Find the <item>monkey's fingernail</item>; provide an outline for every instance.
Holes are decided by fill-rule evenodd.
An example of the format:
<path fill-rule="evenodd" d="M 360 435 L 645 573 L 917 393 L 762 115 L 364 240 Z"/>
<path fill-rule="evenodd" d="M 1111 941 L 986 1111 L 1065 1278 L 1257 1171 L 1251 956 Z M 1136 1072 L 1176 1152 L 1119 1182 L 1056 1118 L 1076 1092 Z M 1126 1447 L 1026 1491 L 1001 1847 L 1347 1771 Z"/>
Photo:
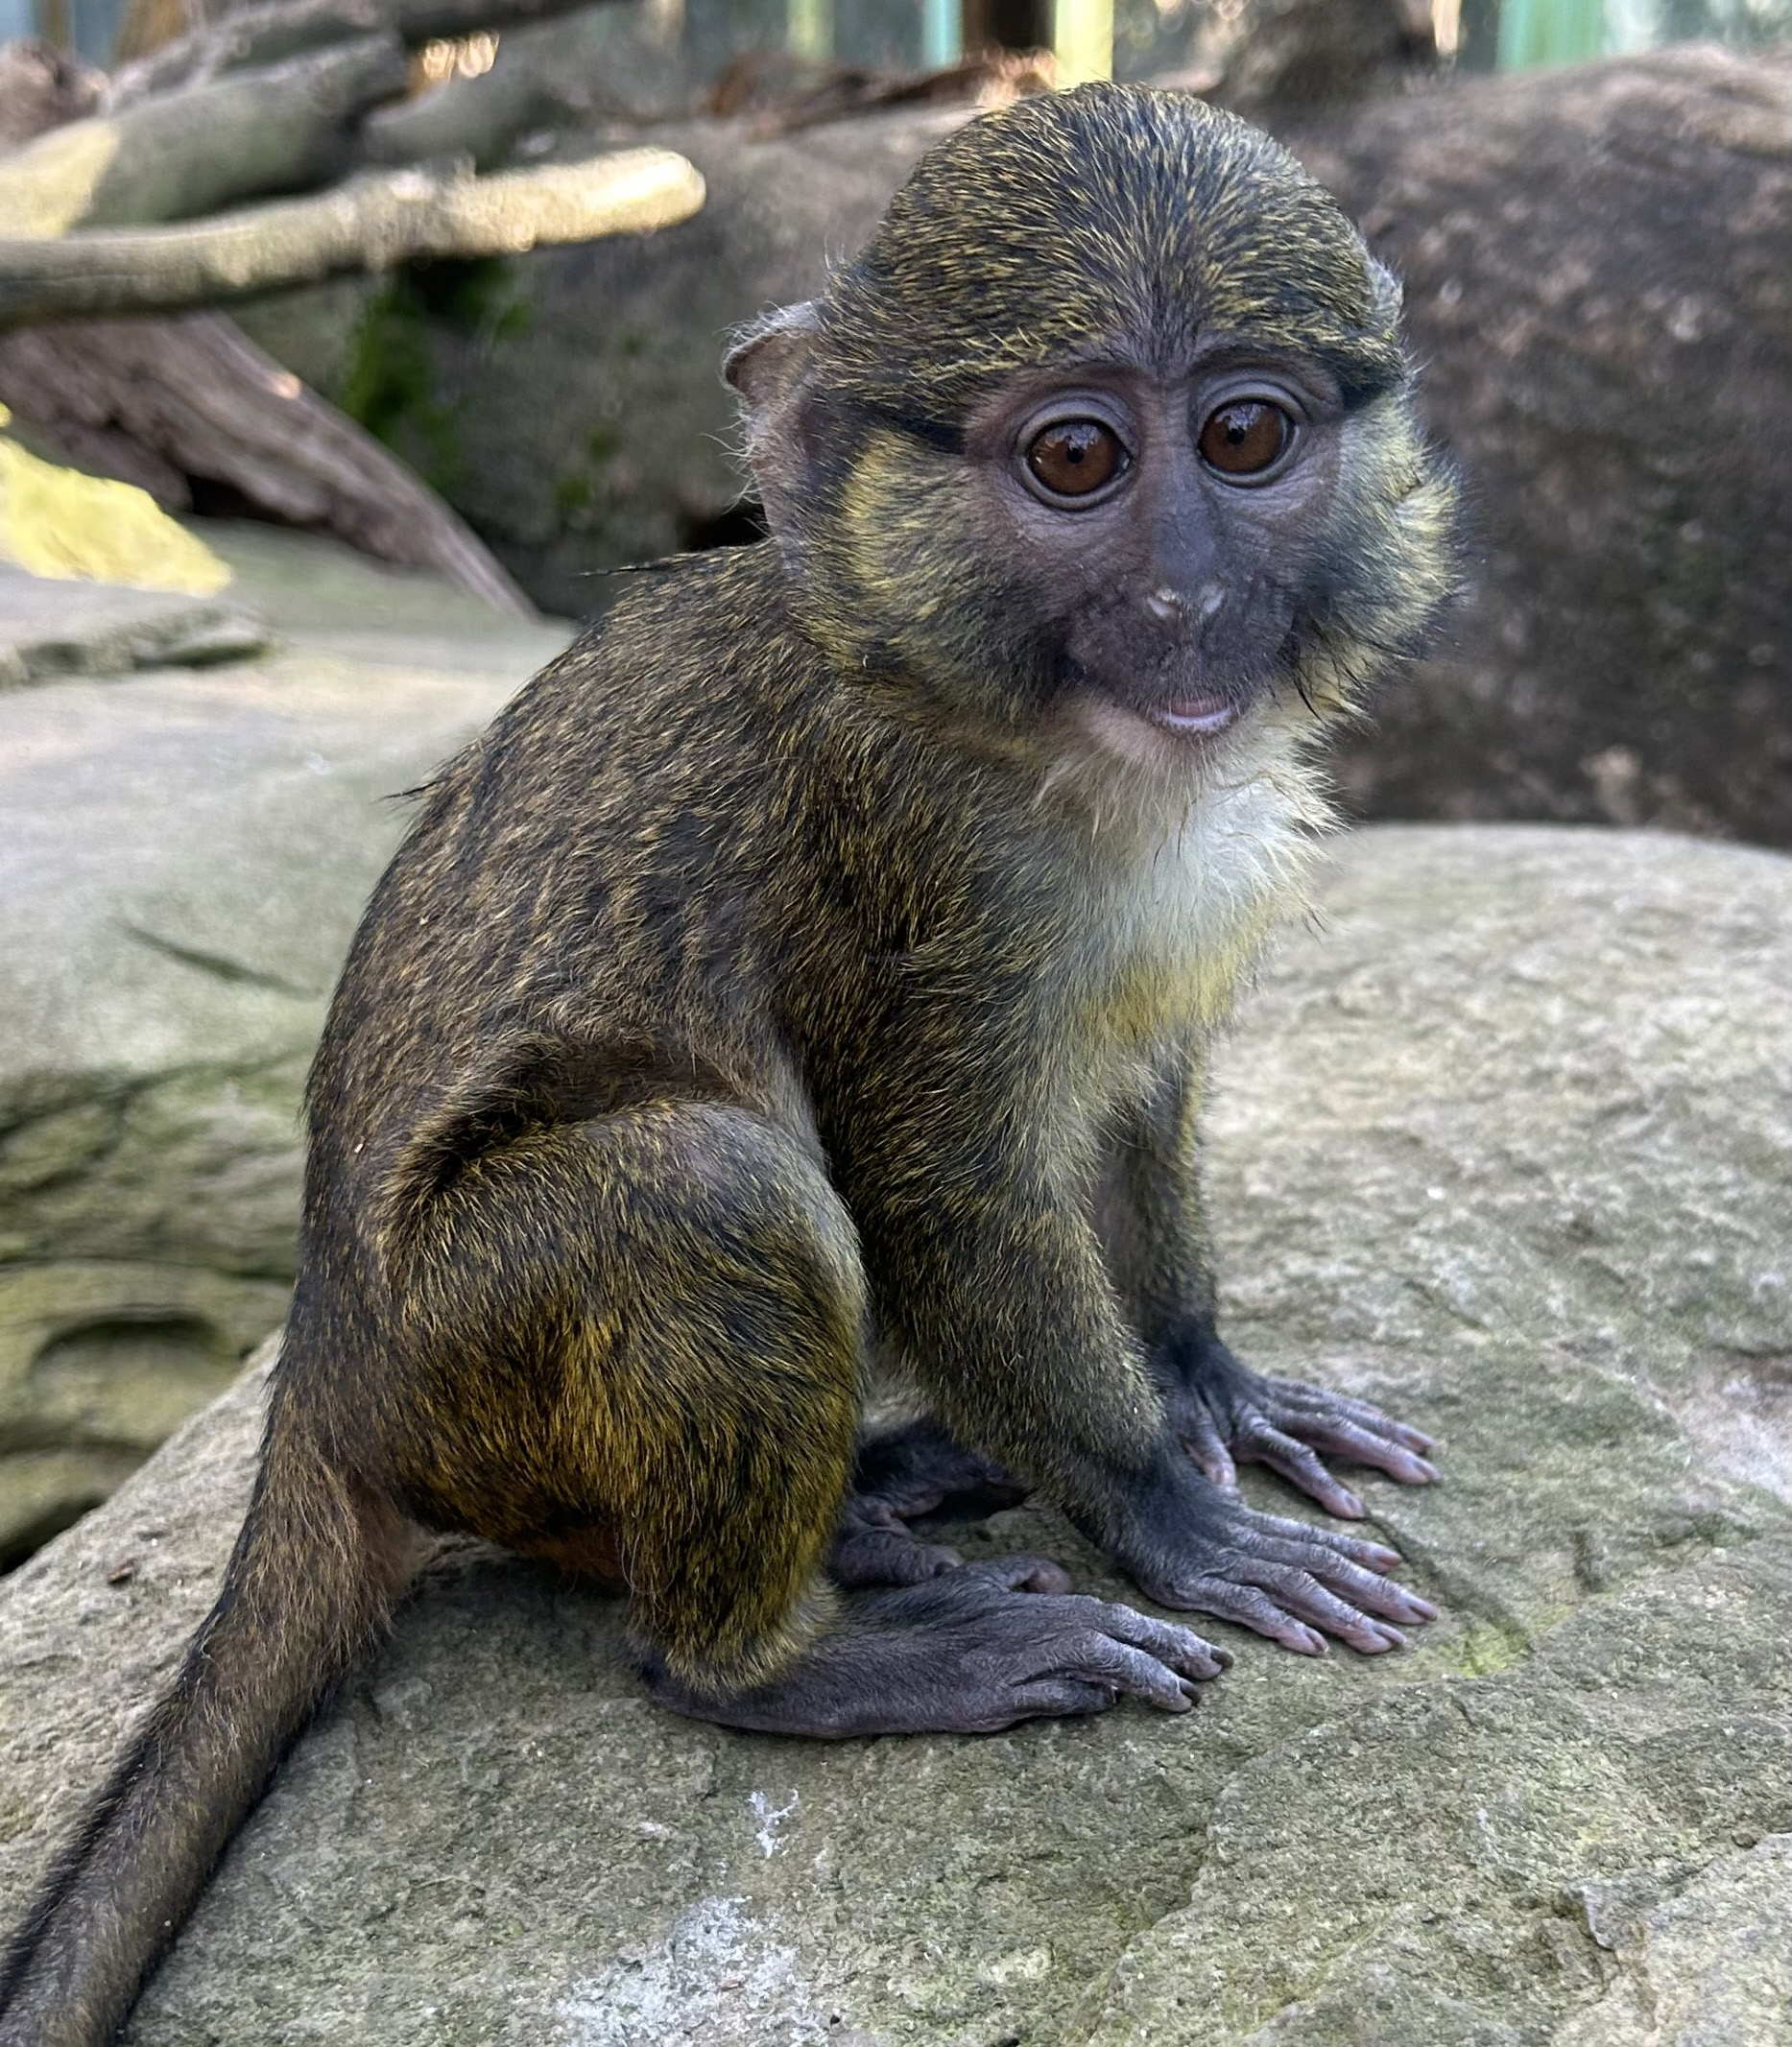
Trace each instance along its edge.
<path fill-rule="evenodd" d="M 1364 1517 L 1366 1510 L 1360 1498 L 1349 1490 L 1341 1489 L 1334 1495 L 1330 1511 L 1344 1517 L 1360 1519 Z"/>
<path fill-rule="evenodd" d="M 1381 1544 L 1366 1543 L 1363 1547 L 1367 1553 L 1365 1559 L 1370 1567 L 1384 1575 L 1398 1566 L 1403 1559 L 1398 1552 Z"/>
<path fill-rule="evenodd" d="M 1441 1609 L 1427 1600 L 1418 1595 L 1408 1593 L 1407 1604 L 1410 1610 L 1422 1620 L 1430 1621 L 1438 1618 Z"/>

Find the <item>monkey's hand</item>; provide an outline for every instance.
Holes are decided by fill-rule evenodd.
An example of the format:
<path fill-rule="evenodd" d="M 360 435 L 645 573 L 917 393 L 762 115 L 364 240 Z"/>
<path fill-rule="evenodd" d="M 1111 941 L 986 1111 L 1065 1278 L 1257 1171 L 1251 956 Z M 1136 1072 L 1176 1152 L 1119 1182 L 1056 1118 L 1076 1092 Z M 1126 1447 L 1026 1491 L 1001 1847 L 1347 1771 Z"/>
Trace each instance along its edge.
<path fill-rule="evenodd" d="M 1367 1654 L 1403 1647 L 1401 1628 L 1436 1618 L 1436 1607 L 1384 1576 L 1401 1561 L 1397 1551 L 1341 1532 L 1256 1512 L 1203 1477 L 1167 1444 L 1157 1468 L 1110 1516 L 1104 1543 L 1148 1596 L 1161 1606 L 1207 1613 L 1243 1625 L 1302 1654 L 1323 1654 L 1327 1632 Z"/>
<path fill-rule="evenodd" d="M 1363 1501 L 1327 1470 L 1317 1452 L 1350 1458 L 1408 1485 L 1430 1484 L 1441 1475 L 1422 1454 L 1434 1446 L 1430 1436 L 1390 1417 L 1369 1403 L 1296 1381 L 1260 1375 L 1247 1369 L 1215 1336 L 1193 1333 L 1165 1346 L 1164 1388 L 1170 1424 L 1200 1469 L 1217 1488 L 1235 1489 L 1237 1463 L 1261 1463 L 1335 1514 L 1355 1520 L 1364 1516 Z"/>
<path fill-rule="evenodd" d="M 909 1524 L 919 1521 L 979 1520 L 1025 1499 L 1027 1488 L 991 1460 L 962 1448 L 938 1422 L 928 1417 L 861 1440 L 850 1490 L 844 1506 L 829 1560 L 829 1574 L 843 1588 L 917 1584 L 961 1566 L 963 1559 L 955 1550 L 922 1540 Z M 1069 1576 L 1046 1559 L 1008 1559 L 1033 1568 L 1009 1582 L 1036 1592 L 1063 1592 L 1069 1589 Z"/>

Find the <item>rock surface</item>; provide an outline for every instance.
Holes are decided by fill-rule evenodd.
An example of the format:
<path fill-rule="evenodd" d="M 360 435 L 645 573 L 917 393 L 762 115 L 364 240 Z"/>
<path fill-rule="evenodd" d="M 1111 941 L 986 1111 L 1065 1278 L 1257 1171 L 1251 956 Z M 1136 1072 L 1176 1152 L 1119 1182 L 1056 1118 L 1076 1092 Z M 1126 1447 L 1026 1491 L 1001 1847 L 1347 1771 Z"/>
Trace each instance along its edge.
<path fill-rule="evenodd" d="M 194 665 L 248 657 L 265 649 L 269 636 L 261 622 L 229 602 L 107 584 L 76 583 L 36 576 L 0 563 L 0 688 L 75 676 L 113 676 L 143 668 Z"/>
<path fill-rule="evenodd" d="M 362 902 L 405 826 L 404 809 L 388 801 L 455 751 L 566 637 L 566 628 L 502 618 L 430 579 L 385 573 L 324 542 L 226 528 L 208 536 L 238 568 L 227 601 L 164 598 L 88 584 L 0 576 L 0 643 L 37 649 L 37 683 L 0 694 L 0 948 L 8 964 L 0 995 L 0 1566 L 104 1497 L 175 1425 L 234 1377 L 247 1351 L 282 1319 L 293 1268 L 299 1175 L 298 1098 L 328 992 Z M 274 630 L 285 643 L 243 660 Z M 241 623 L 246 605 L 270 625 Z"/>
<path fill-rule="evenodd" d="M 1322 892 L 1324 928 L 1294 934 L 1246 1007 L 1222 1062 L 1210 1166 L 1231 1336 L 1257 1364 L 1350 1386 L 1442 1434 L 1447 1484 L 1422 1493 L 1369 1480 L 1370 1511 L 1446 1614 L 1398 1658 L 1299 1660 L 1234 1632 L 1237 1664 L 1183 1722 L 1132 1710 L 986 1739 L 803 1745 L 699 1728 L 649 1708 L 622 1663 L 616 1605 L 478 1548 L 447 1554 L 339 1708 L 308 1735 L 233 1849 L 131 2029 L 133 2047 L 251 2040 L 416 2047 L 1784 2047 L 1792 1954 L 1783 1904 L 1792 1852 L 1792 865 L 1778 856 L 1657 837 L 1537 828 L 1377 828 L 1343 845 Z M 0 1916 L 206 1604 L 248 1486 L 258 1399 L 252 1376 L 187 1428 L 108 1503 L 0 1586 Z M 1100 1570 L 1051 1514 L 1022 1509 L 974 1541 L 1056 1549 L 1090 1583 Z"/>

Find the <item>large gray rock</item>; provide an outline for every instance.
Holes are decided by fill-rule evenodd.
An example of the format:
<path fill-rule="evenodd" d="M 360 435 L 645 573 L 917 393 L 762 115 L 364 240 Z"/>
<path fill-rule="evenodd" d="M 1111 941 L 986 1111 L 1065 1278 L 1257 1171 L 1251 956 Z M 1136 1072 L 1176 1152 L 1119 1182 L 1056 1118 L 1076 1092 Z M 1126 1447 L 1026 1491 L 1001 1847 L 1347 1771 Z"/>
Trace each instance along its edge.
<path fill-rule="evenodd" d="M 1210 1164 L 1231 1335 L 1257 1363 L 1347 1385 L 1442 1433 L 1447 1484 L 1420 1493 L 1369 1480 L 1371 1511 L 1446 1614 L 1400 1657 L 1302 1661 L 1232 1632 L 1237 1663 L 1185 1722 L 1133 1711 L 987 1738 L 806 1745 L 699 1728 L 649 1707 L 623 1665 L 617 1605 L 476 1547 L 446 1555 L 339 1707 L 308 1735 L 234 1847 L 131 2028 L 133 2047 L 232 2041 L 586 2047 L 1785 2047 L 1792 1824 L 1792 865 L 1778 856 L 1648 836 L 1466 827 L 1372 830 L 1344 845 L 1323 889 L 1323 927 L 1297 934 L 1249 1002 L 1221 1064 Z M 248 1486 L 258 1404 L 251 1377 L 0 1589 L 0 1901 L 17 1892 L 208 1600 Z M 1091 1583 L 1100 1569 L 1054 1516 L 1021 1510 L 975 1541 L 1057 1549 Z"/>
<path fill-rule="evenodd" d="M 76 675 L 116 675 L 139 669 L 247 658 L 264 649 L 269 636 L 260 622 L 232 604 L 167 592 L 44 579 L 0 562 L 0 688 Z"/>
<path fill-rule="evenodd" d="M 214 536 L 240 570 L 227 606 L 15 576 L 0 578 L 0 646 L 54 648 L 30 673 L 51 678 L 0 694 L 0 1567 L 96 1503 L 180 1420 L 232 1379 L 249 1349 L 281 1320 L 292 1276 L 299 1182 L 298 1100 L 326 998 L 363 901 L 405 826 L 404 807 L 388 801 L 458 750 L 566 635 L 566 628 L 501 618 L 429 578 L 392 574 L 302 536 L 226 530 Z M 243 660 L 275 629 L 286 643 Z M 272 626 L 241 624 L 245 603 Z"/>

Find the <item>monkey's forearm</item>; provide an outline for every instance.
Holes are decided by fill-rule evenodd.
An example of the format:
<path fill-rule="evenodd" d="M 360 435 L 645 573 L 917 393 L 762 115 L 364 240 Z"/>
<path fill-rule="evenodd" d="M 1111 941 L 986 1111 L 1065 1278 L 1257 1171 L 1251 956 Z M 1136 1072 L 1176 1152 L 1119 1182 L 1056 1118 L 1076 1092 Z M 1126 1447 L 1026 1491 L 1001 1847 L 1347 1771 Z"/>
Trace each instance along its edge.
<path fill-rule="evenodd" d="M 1212 1332 L 1217 1323 L 1213 1265 L 1201 1184 L 1196 1131 L 1205 1076 L 1196 1050 L 1184 1047 L 1114 1144 L 1101 1205 L 1109 1265 L 1130 1319 L 1160 1381 L 1164 1377 L 1171 1353 L 1185 1346 L 1191 1331 Z"/>
<path fill-rule="evenodd" d="M 1223 1488 L 1234 1487 L 1238 1462 L 1263 1463 L 1333 1512 L 1360 1519 L 1364 1503 L 1320 1459 L 1321 1450 L 1381 1469 L 1404 1483 L 1426 1483 L 1437 1475 L 1423 1455 L 1431 1440 L 1349 1396 L 1251 1371 L 1221 1341 L 1196 1139 L 1200 1069 L 1190 1064 L 1166 1081 L 1116 1151 L 1107 1228 L 1115 1277 L 1164 1400 L 1169 1425 L 1205 1475 Z"/>
<path fill-rule="evenodd" d="M 868 1246 L 883 1248 L 874 1281 L 881 1320 L 902 1341 L 942 1418 L 960 1440 L 987 1454 L 1079 1515 L 1087 1515 L 1129 1479 L 1140 1480 L 1153 1468 L 1164 1438 L 1162 1403 L 1105 1271 L 1098 1242 L 1087 1224 L 1045 1190 L 1011 1187 L 896 1217 L 883 1214 L 866 1234 Z"/>
<path fill-rule="evenodd" d="M 1182 1445 L 1198 1393 L 1168 1356 L 1149 1357 L 1111 1279 L 1095 1226 L 1040 1174 L 1020 1174 L 999 1190 L 977 1190 L 968 1172 L 936 1178 L 932 1204 L 899 1213 L 887 1203 L 867 1221 L 866 1243 L 886 1248 L 873 1282 L 882 1317 L 903 1340 L 942 1418 L 959 1439 L 1038 1487 L 1161 1604 L 1220 1614 L 1310 1654 L 1323 1651 L 1325 1630 L 1370 1654 L 1399 1646 L 1398 1625 L 1421 1622 L 1432 1609 L 1385 1577 L 1398 1557 L 1377 1543 L 1256 1513 L 1195 1468 Z M 1191 1338 L 1189 1357 L 1216 1345 L 1209 1314 Z M 1172 1287 L 1163 1294 L 1167 1331 L 1179 1295 Z M 1204 1295 L 1181 1295 L 1198 1310 Z"/>

